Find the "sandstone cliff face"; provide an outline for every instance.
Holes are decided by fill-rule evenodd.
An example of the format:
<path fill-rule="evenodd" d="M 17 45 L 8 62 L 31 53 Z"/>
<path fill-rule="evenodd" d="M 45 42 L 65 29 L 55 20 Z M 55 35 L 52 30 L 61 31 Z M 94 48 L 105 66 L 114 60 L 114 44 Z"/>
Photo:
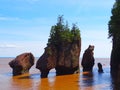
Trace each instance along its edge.
<path fill-rule="evenodd" d="M 25 53 L 18 55 L 15 59 L 10 62 L 9 63 L 10 67 L 13 69 L 13 76 L 19 75 L 29 72 L 29 70 L 34 64 L 34 57 L 32 53 Z"/>
<path fill-rule="evenodd" d="M 55 70 L 56 68 L 56 74 L 59 75 L 71 74 L 79 72 L 79 59 L 81 48 L 81 40 L 76 40 L 78 41 L 75 41 L 66 45 L 60 45 L 60 49 L 58 51 L 57 60 Z"/>
<path fill-rule="evenodd" d="M 68 74 L 79 73 L 79 59 L 81 48 L 81 39 L 76 41 L 75 41 L 71 43 L 63 44 L 60 45 L 56 47 L 53 44 L 53 46 L 51 45 L 47 47 L 46 47 L 45 51 L 42 56 L 38 59 L 36 66 L 36 68 L 40 70 L 41 74 L 41 76 L 42 78 L 47 77 L 48 74 L 51 69 L 55 68 L 56 70 L 56 75 L 64 75 Z"/>

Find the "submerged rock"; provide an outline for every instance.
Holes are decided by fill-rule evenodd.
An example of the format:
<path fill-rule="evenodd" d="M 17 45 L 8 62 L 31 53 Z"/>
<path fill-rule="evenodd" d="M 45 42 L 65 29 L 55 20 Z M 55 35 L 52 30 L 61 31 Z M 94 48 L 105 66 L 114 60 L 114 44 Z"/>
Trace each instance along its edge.
<path fill-rule="evenodd" d="M 29 70 L 34 64 L 34 57 L 32 53 L 24 53 L 20 55 L 19 55 L 13 60 L 9 62 L 10 67 L 13 69 L 13 76 L 19 75 L 29 72 Z"/>
<path fill-rule="evenodd" d="M 98 65 L 98 71 L 99 73 L 103 73 L 103 71 L 102 64 L 100 63 L 96 64 Z"/>
<path fill-rule="evenodd" d="M 83 68 L 83 71 L 90 71 L 91 72 L 93 68 L 95 59 L 94 60 L 93 49 L 94 51 L 94 46 L 93 45 L 89 45 L 89 46 L 85 51 L 83 55 L 82 61 L 81 64 Z"/>

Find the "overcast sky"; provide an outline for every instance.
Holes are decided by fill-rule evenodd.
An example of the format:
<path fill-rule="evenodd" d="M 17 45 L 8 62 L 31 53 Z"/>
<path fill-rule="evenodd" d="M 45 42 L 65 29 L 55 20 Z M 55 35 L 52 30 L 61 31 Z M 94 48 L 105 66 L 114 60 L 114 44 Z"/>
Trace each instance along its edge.
<path fill-rule="evenodd" d="M 84 51 L 89 45 L 90 44 L 95 45 L 94 56 L 97 57 L 110 57 L 111 49 L 112 46 L 111 39 L 108 39 L 108 22 L 110 19 L 111 14 L 111 10 L 115 1 L 116 0 L 0 0 L 0 57 L 15 57 L 20 54 L 26 52 L 31 52 L 37 57 L 41 56 L 44 51 L 45 46 L 46 48 L 47 40 L 48 40 L 51 26 L 56 24 L 58 15 L 64 15 L 64 19 L 68 21 L 70 27 L 72 23 L 76 23 L 80 30 L 81 31 L 82 45 L 81 58 Z"/>

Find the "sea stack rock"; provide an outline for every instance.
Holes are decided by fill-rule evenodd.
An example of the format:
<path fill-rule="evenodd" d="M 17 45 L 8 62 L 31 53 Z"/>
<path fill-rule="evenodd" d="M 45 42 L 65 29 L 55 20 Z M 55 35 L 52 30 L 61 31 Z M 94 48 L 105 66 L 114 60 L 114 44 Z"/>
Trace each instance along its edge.
<path fill-rule="evenodd" d="M 100 63 L 96 64 L 98 65 L 98 71 L 99 73 L 103 73 L 103 71 L 102 64 Z"/>
<path fill-rule="evenodd" d="M 64 45 L 65 42 L 58 47 L 60 48 L 56 50 L 58 51 L 57 57 L 56 68 L 55 66 L 56 71 L 56 75 L 63 75 L 68 74 L 79 73 L 79 61 L 80 49 L 80 45 L 81 47 L 80 42 L 82 40 L 78 40 L 71 43 L 65 44 Z"/>
<path fill-rule="evenodd" d="M 95 59 L 94 58 L 94 54 L 93 56 L 94 52 L 93 54 L 94 46 L 93 45 L 89 45 L 89 46 L 85 51 L 83 55 L 82 61 L 81 64 L 83 68 L 83 71 L 88 71 L 92 72 L 92 71 L 94 64 Z"/>
<path fill-rule="evenodd" d="M 56 48 L 53 46 L 48 46 L 50 47 L 46 47 L 44 53 L 43 54 L 38 60 L 36 64 L 36 68 L 40 70 L 41 74 L 41 78 L 46 78 L 50 70 L 56 67 L 56 63 L 57 55 L 56 57 L 57 53 Z"/>
<path fill-rule="evenodd" d="M 10 62 L 9 63 L 10 66 L 13 70 L 13 76 L 19 75 L 29 72 L 29 70 L 34 64 L 34 57 L 32 53 L 24 53 L 22 54 L 17 56 L 15 59 Z"/>
<path fill-rule="evenodd" d="M 58 17 L 58 23 L 54 26 L 52 26 L 50 34 L 50 38 L 48 39 L 48 43 L 43 54 L 38 60 L 36 65 L 36 69 L 37 68 L 39 69 L 41 73 L 41 77 L 43 78 L 48 76 L 49 71 L 54 68 L 55 68 L 56 72 L 56 75 L 64 75 L 68 74 L 79 73 L 79 59 L 81 48 L 81 43 L 80 32 L 76 25 L 74 24 L 71 30 L 69 29 L 67 23 L 65 26 L 63 23 L 63 19 L 60 15 L 60 17 Z"/>

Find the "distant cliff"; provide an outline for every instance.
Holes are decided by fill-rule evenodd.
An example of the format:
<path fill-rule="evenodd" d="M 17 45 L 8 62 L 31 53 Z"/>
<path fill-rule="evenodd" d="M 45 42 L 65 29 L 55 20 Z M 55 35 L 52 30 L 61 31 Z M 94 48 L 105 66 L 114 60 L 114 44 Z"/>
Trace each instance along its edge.
<path fill-rule="evenodd" d="M 51 69 L 55 68 L 56 70 L 56 75 L 63 75 L 68 74 L 79 73 L 79 59 L 81 48 L 81 42 L 80 31 L 78 27 L 74 24 L 73 25 L 71 30 L 66 22 L 66 24 L 65 25 L 63 21 L 64 21 L 62 16 L 59 16 L 58 19 L 58 21 L 56 25 L 52 26 L 50 34 L 50 38 L 48 40 L 47 47 L 46 47 L 44 52 L 42 56 L 38 59 L 36 66 L 36 68 L 38 68 L 39 69 L 41 73 L 41 77 L 47 77 L 48 74 Z"/>

